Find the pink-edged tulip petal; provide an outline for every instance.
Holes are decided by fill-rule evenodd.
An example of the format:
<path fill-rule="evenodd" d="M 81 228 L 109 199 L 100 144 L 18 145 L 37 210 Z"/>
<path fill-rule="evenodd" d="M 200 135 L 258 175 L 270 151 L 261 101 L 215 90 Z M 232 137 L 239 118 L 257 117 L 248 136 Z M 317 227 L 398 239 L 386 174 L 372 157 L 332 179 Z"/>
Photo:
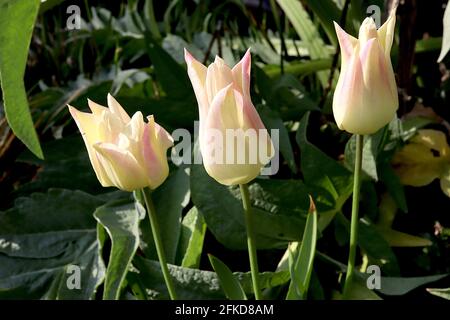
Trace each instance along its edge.
<path fill-rule="evenodd" d="M 173 145 L 173 139 L 166 131 L 155 122 L 153 116 L 148 117 L 149 123 L 144 127 L 142 153 L 147 174 L 151 183 L 150 187 L 153 189 L 157 188 L 167 177 L 169 172 L 169 168 L 166 159 L 167 149 Z"/>
<path fill-rule="evenodd" d="M 250 98 L 250 82 L 251 62 L 251 58 L 250 49 L 248 49 L 243 57 L 232 69 L 233 78 L 235 83 L 235 87 L 243 93 L 246 97 Z"/>
<path fill-rule="evenodd" d="M 384 50 L 385 55 L 390 58 L 390 53 L 394 37 L 396 20 L 395 9 L 391 14 L 386 22 L 379 28 L 378 32 L 378 36 L 380 43 L 382 46 Z"/>
<path fill-rule="evenodd" d="M 100 165 L 94 149 L 92 145 L 100 141 L 101 137 L 99 134 L 99 126 L 97 121 L 93 114 L 81 112 L 69 105 L 69 111 L 76 123 L 81 134 L 87 150 L 90 161 L 99 182 L 104 186 L 110 186 L 111 182 L 103 169 Z"/>
<path fill-rule="evenodd" d="M 111 112 L 115 115 L 117 115 L 125 124 L 129 122 L 130 120 L 130 118 L 128 114 L 127 113 L 112 95 L 108 93 L 107 99 L 107 103 Z"/>
<path fill-rule="evenodd" d="M 225 64 L 224 60 L 216 56 L 215 62 L 208 66 L 207 70 L 206 79 L 206 92 L 208 100 L 211 105 L 213 100 L 220 90 L 233 83 L 233 75 L 231 70 L 229 66 Z"/>
<path fill-rule="evenodd" d="M 376 38 L 378 37 L 377 28 L 375 22 L 372 17 L 367 17 L 363 22 L 359 30 L 358 40 L 361 46 L 363 46 L 371 39 Z"/>
<path fill-rule="evenodd" d="M 94 149 L 98 152 L 97 155 L 98 159 L 111 181 L 113 186 L 116 186 L 121 189 L 127 191 L 131 191 L 148 186 L 148 179 L 143 167 L 141 167 L 136 159 L 131 152 L 120 148 L 114 144 L 108 143 L 98 143 L 93 145 Z"/>
<path fill-rule="evenodd" d="M 209 105 L 208 98 L 206 94 L 206 78 L 207 68 L 193 57 L 185 48 L 184 50 L 185 56 L 185 60 L 187 65 L 188 75 L 192 84 L 199 108 L 199 112 L 200 120 L 206 117 L 208 111 Z"/>
<path fill-rule="evenodd" d="M 368 92 L 367 100 L 373 101 L 372 98 L 376 100 L 378 98 L 380 103 L 389 105 L 398 104 L 398 96 L 395 84 L 395 79 L 390 64 L 386 61 L 383 49 L 376 39 L 372 39 L 361 49 L 360 58 L 363 70 L 363 77 L 365 86 Z M 380 108 L 380 110 L 388 111 L 392 115 L 392 108 Z M 379 92 L 383 92 L 383 96 L 379 97 Z"/>
<path fill-rule="evenodd" d="M 104 112 L 108 111 L 108 108 L 105 107 L 96 103 L 89 99 L 88 100 L 88 105 L 90 109 L 91 110 L 93 115 L 98 116 L 99 116 Z"/>
<path fill-rule="evenodd" d="M 339 129 L 351 132 L 344 122 L 344 121 L 350 117 L 357 117 L 358 110 L 353 106 L 361 106 L 363 102 L 361 94 L 360 94 L 363 90 L 363 84 L 362 69 L 359 57 L 359 44 L 357 44 L 345 70 L 342 71 L 337 84 L 333 98 L 333 113 Z"/>
<path fill-rule="evenodd" d="M 125 127 L 124 132 L 129 138 L 137 142 L 141 139 L 145 125 L 144 120 L 142 113 L 138 111 L 132 117 Z"/>
<path fill-rule="evenodd" d="M 343 68 L 350 59 L 353 53 L 355 47 L 358 42 L 358 40 L 354 37 L 345 32 L 335 21 L 334 24 L 341 51 L 342 62 L 341 64 Z"/>
<path fill-rule="evenodd" d="M 227 185 L 232 185 L 245 183 L 249 182 L 259 175 L 262 165 L 259 160 L 259 130 L 241 122 L 240 117 L 253 117 L 242 114 L 244 107 L 237 104 L 243 102 L 243 99 L 236 99 L 236 96 L 241 96 L 240 92 L 233 89 L 233 85 L 231 84 L 221 90 L 214 98 L 210 111 L 206 120 L 204 136 L 200 136 L 200 147 L 202 154 L 205 168 L 209 175 L 222 184 Z M 227 134 L 232 134 L 237 139 L 229 139 Z"/>

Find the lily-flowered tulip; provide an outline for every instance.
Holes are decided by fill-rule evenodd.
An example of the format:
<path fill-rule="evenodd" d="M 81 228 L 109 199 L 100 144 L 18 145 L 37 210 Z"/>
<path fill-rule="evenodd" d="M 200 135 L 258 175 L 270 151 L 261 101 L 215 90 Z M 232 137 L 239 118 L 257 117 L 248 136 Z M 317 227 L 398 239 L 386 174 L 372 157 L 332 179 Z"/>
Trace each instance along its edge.
<path fill-rule="evenodd" d="M 347 33 L 335 22 L 335 27 L 341 50 L 342 61 L 340 75 L 334 95 L 333 102 L 333 111 L 336 122 L 340 129 L 355 134 L 372 134 L 388 123 L 393 119 L 398 108 L 398 94 L 393 70 L 390 57 L 390 52 L 393 41 L 395 24 L 395 9 L 388 19 L 378 30 L 372 18 L 366 18 L 360 27 L 358 40 Z"/>
<path fill-rule="evenodd" d="M 185 50 L 185 58 L 188 68 L 188 73 L 198 102 L 200 123 L 199 128 L 199 144 L 205 168 L 208 174 L 221 184 L 228 185 L 244 184 L 258 176 L 261 170 L 270 160 L 274 153 L 274 149 L 270 137 L 251 100 L 250 93 L 250 80 L 251 56 L 248 50 L 240 62 L 231 68 L 219 57 L 207 68 L 193 57 L 189 52 Z"/>
<path fill-rule="evenodd" d="M 94 170 L 102 186 L 106 187 L 113 186 L 126 191 L 131 191 L 147 187 L 154 189 L 164 182 L 168 175 L 169 171 L 166 154 L 167 149 L 173 145 L 173 139 L 162 127 L 157 124 L 152 116 L 148 116 L 148 124 L 144 121 L 142 113 L 137 111 L 131 118 L 116 100 L 109 94 L 107 100 L 109 108 L 100 105 L 88 100 L 88 104 L 92 113 L 81 112 L 69 105 L 69 110 L 77 125 L 82 135 Z"/>

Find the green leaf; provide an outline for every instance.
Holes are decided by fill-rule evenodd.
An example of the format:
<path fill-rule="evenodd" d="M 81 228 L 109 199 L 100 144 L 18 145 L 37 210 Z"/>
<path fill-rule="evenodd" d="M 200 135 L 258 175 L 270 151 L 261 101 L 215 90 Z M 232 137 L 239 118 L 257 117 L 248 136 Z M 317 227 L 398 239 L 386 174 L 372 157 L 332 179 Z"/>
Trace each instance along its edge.
<path fill-rule="evenodd" d="M 450 50 L 450 1 L 448 1 L 446 9 L 444 14 L 443 23 L 443 34 L 441 51 L 438 60 L 438 62 L 442 62 L 442 61 Z"/>
<path fill-rule="evenodd" d="M 102 187 L 98 181 L 89 159 L 83 140 L 80 135 L 76 135 L 44 143 L 43 148 L 46 155 L 45 161 L 35 158 L 28 150 L 19 157 L 18 161 L 35 165 L 40 167 L 35 178 L 31 181 L 21 186 L 16 192 L 21 194 L 44 190 L 51 188 L 78 189 L 93 194 L 101 193 L 110 190 Z"/>
<path fill-rule="evenodd" d="M 362 168 L 363 172 L 374 180 L 376 181 L 378 180 L 377 163 L 378 152 L 385 129 L 383 128 L 376 133 L 372 135 L 364 135 L 364 142 L 363 151 Z M 352 135 L 352 136 L 347 143 L 345 149 L 345 160 L 348 168 L 353 171 L 354 167 L 355 156 L 356 150 L 356 135 Z"/>
<path fill-rule="evenodd" d="M 415 236 L 411 235 L 398 231 L 389 228 L 385 228 L 375 227 L 378 231 L 383 237 L 391 247 L 418 247 L 431 246 L 433 242 L 428 239 Z"/>
<path fill-rule="evenodd" d="M 181 228 L 182 212 L 189 202 L 190 197 L 188 167 L 180 167 L 171 173 L 165 183 L 158 188 L 151 194 L 155 205 L 157 217 L 160 229 L 161 235 L 163 235 L 163 244 L 166 257 L 168 263 L 174 263 L 176 257 Z M 157 260 L 157 255 L 151 230 L 149 219 L 147 218 L 140 224 L 143 231 L 143 241 L 141 244 L 147 257 L 153 259 Z"/>
<path fill-rule="evenodd" d="M 295 121 L 307 111 L 319 110 L 317 104 L 312 100 L 307 91 L 296 77 L 291 74 L 285 74 L 275 80 L 268 77 L 266 73 L 262 69 L 255 66 L 254 70 L 257 88 L 259 93 L 269 107 L 271 111 L 279 114 L 279 117 L 284 120 L 295 120 Z M 276 114 L 271 116 L 272 117 L 276 116 Z"/>
<path fill-rule="evenodd" d="M 315 255 L 317 238 L 317 212 L 311 198 L 311 208 L 307 219 L 302 241 L 299 250 L 294 252 L 290 251 L 291 258 L 293 262 L 290 269 L 291 281 L 287 295 L 286 300 L 306 299 L 310 280 L 313 268 L 313 264 Z"/>
<path fill-rule="evenodd" d="M 318 71 L 327 70 L 331 68 L 332 64 L 332 58 L 328 59 L 321 59 L 309 60 L 297 62 L 293 62 L 288 65 L 284 66 L 284 72 L 297 76 L 309 75 Z M 281 69 L 279 65 L 269 64 L 271 65 L 265 65 L 263 69 L 267 74 L 271 78 L 278 77 L 281 73 Z"/>
<path fill-rule="evenodd" d="M 120 291 L 122 287 L 132 260 L 139 245 L 139 214 L 134 205 L 128 201 L 112 202 L 100 207 L 95 211 L 94 216 L 101 225 L 105 228 L 108 233 L 112 243 L 106 274 L 103 296 L 104 300 L 118 300 L 120 296 Z"/>
<path fill-rule="evenodd" d="M 231 270 L 221 261 L 217 258 L 209 254 L 208 253 L 208 257 L 211 264 L 219 279 L 222 288 L 227 298 L 231 300 L 247 300 L 247 297 L 240 283 L 234 276 Z"/>
<path fill-rule="evenodd" d="M 349 171 L 335 160 L 331 158 L 307 140 L 307 133 L 309 117 L 310 113 L 306 113 L 300 122 L 296 137 L 297 142 L 301 150 L 301 167 L 305 182 L 308 187 L 310 193 L 315 200 L 318 211 L 320 214 L 318 224 L 319 231 L 323 231 L 329 224 L 337 213 L 341 211 L 343 205 L 352 193 L 353 177 Z"/>
<path fill-rule="evenodd" d="M 427 288 L 426 290 L 431 294 L 432 294 L 439 297 L 443 298 L 447 300 L 450 300 L 450 288 L 439 289 L 437 288 Z"/>
<path fill-rule="evenodd" d="M 33 30 L 35 20 L 37 16 L 40 3 L 39 0 L 18 1 L 12 0 L 4 0 L 0 4 L 0 79 L 3 95 L 6 117 L 11 128 L 17 137 L 38 157 L 43 159 L 43 153 L 41 149 L 28 104 L 25 87 L 23 79 L 27 60 L 29 46 Z"/>
<path fill-rule="evenodd" d="M 283 156 L 292 172 L 297 174 L 297 169 L 294 157 L 294 154 L 290 140 L 288 132 L 281 118 L 276 111 L 272 110 L 265 105 L 258 106 L 258 111 L 265 126 L 269 130 L 274 129 L 279 131 L 279 150 Z M 275 151 L 278 152 L 278 150 Z"/>
<path fill-rule="evenodd" d="M 400 274 L 400 271 L 397 259 L 394 253 L 388 243 L 374 226 L 366 219 L 360 219 L 358 229 L 358 246 L 360 246 L 368 256 L 371 263 L 379 265 L 384 272 L 389 275 L 396 275 Z M 338 222 L 342 224 L 349 236 L 350 231 L 350 223 L 346 217 L 342 214 L 339 214 Z"/>
<path fill-rule="evenodd" d="M 387 277 L 381 276 L 381 289 L 376 289 L 381 293 L 387 295 L 399 296 L 407 293 L 425 284 L 437 281 L 449 276 L 449 274 L 443 274 L 441 275 L 436 275 L 420 277 Z M 344 264 L 322 253 L 317 253 L 321 258 L 337 267 L 339 271 L 346 272 L 347 266 Z M 355 276 L 355 282 L 359 283 L 366 287 L 366 280 L 370 275 L 356 271 Z"/>
<path fill-rule="evenodd" d="M 372 290 L 368 289 L 367 285 L 362 281 L 360 280 L 356 280 L 351 283 L 347 298 L 349 300 L 382 300 L 382 298 L 376 294 L 376 292 Z M 341 295 L 340 298 L 342 298 Z"/>
<path fill-rule="evenodd" d="M 289 241 L 297 241 L 301 239 L 309 206 L 309 199 L 305 187 L 301 181 L 295 180 L 256 179 L 249 187 L 250 194 L 253 201 L 253 212 L 255 224 L 255 239 L 256 245 L 259 249 L 284 248 Z M 191 185 L 192 201 L 204 217 L 209 229 L 220 243 L 231 249 L 240 249 L 244 250 L 247 248 L 244 215 L 239 187 L 235 186 L 229 187 L 224 186 L 209 177 L 202 165 L 191 165 Z"/>
<path fill-rule="evenodd" d="M 324 43 L 316 27 L 311 20 L 307 12 L 299 1 L 293 0 L 277 0 L 277 2 L 283 10 L 299 36 L 305 43 L 308 48 L 311 59 L 317 59 L 328 58 L 329 56 Z M 321 71 L 318 76 L 323 86 L 326 86 L 328 81 L 328 73 Z"/>
<path fill-rule="evenodd" d="M 200 264 L 200 261 L 203 248 L 203 244 L 207 226 L 202 214 L 201 214 L 194 205 L 188 212 L 183 219 L 181 229 L 180 240 L 178 246 L 177 264 L 187 268 L 198 268 Z"/>
<path fill-rule="evenodd" d="M 384 183 L 389 193 L 395 201 L 397 205 L 403 212 L 407 212 L 408 210 L 406 198 L 404 190 L 404 187 L 401 182 L 400 179 L 392 167 L 389 161 L 384 160 L 380 163 L 379 168 L 380 178 Z"/>
<path fill-rule="evenodd" d="M 169 270 L 173 278 L 174 286 L 179 299 L 207 300 L 212 299 L 226 299 L 220 286 L 219 278 L 215 272 L 186 268 L 169 264 Z M 160 266 L 158 261 L 148 260 L 136 255 L 133 263 L 139 272 L 136 276 L 138 276 L 150 299 L 168 299 L 169 297 Z M 261 289 L 265 289 L 283 285 L 289 281 L 289 271 L 282 271 L 280 272 L 264 272 L 260 273 L 259 277 Z M 250 272 L 243 273 L 235 272 L 234 277 L 238 279 L 242 287 L 247 294 L 252 294 L 252 282 Z"/>
<path fill-rule="evenodd" d="M 423 285 L 437 281 L 442 279 L 448 276 L 448 274 L 444 274 L 442 275 L 436 275 L 420 277 L 381 277 L 381 289 L 377 290 L 381 293 L 388 295 L 398 296 L 403 295 Z"/>
<path fill-rule="evenodd" d="M 153 40 L 147 36 L 146 41 L 146 49 L 154 67 L 159 82 L 167 95 L 173 98 L 187 100 L 194 102 L 191 108 L 196 108 L 195 98 L 185 69 L 179 64 L 163 49 Z"/>
<path fill-rule="evenodd" d="M 105 269 L 104 264 L 99 253 L 99 245 L 97 239 L 96 222 L 92 215 L 97 207 L 103 205 L 104 201 L 83 192 L 53 189 L 46 194 L 36 193 L 30 197 L 17 199 L 15 206 L 7 211 L 0 213 L 0 298 L 31 299 L 45 298 L 50 299 L 92 299 L 97 287 L 103 281 Z M 75 273 L 70 269 L 80 267 L 80 288 L 75 287 L 71 290 L 67 284 L 71 282 Z"/>
<path fill-rule="evenodd" d="M 340 20 L 341 13 L 334 1 L 329 1 L 305 0 L 307 6 L 313 10 L 314 14 L 316 14 L 320 21 L 331 43 L 335 46 L 337 45 L 337 39 L 335 29 L 333 23 L 333 21 L 339 22 Z"/>

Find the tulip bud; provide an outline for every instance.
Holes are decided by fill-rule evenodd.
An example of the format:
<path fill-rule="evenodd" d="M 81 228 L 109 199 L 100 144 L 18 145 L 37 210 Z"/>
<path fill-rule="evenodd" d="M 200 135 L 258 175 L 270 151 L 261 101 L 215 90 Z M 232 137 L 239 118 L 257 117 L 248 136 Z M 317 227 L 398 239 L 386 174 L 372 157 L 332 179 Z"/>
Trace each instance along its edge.
<path fill-rule="evenodd" d="M 166 154 L 167 149 L 173 145 L 173 139 L 166 131 L 155 122 L 153 116 L 148 117 L 148 123 L 144 122 L 142 112 L 135 113 L 131 119 L 123 108 L 112 96 L 108 94 L 108 109 L 89 100 L 88 104 L 92 113 L 81 112 L 69 105 L 69 110 L 81 133 L 86 146 L 91 163 L 101 185 L 105 187 L 114 186 L 127 192 L 146 187 L 154 189 L 164 182 L 168 175 L 169 171 Z"/>
<path fill-rule="evenodd" d="M 274 149 L 271 139 L 254 106 L 251 101 L 250 92 L 250 79 L 251 57 L 248 50 L 240 62 L 231 69 L 221 58 L 217 57 L 214 62 L 207 68 L 193 57 L 189 52 L 185 50 L 185 58 L 188 68 L 188 74 L 194 89 L 198 104 L 200 121 L 199 136 L 199 144 L 205 168 L 209 175 L 219 182 L 225 185 L 245 184 L 259 175 L 261 168 L 266 165 L 274 154 Z"/>
<path fill-rule="evenodd" d="M 333 99 L 333 113 L 337 124 L 340 129 L 356 134 L 372 134 L 387 124 L 393 119 L 398 108 L 398 94 L 390 56 L 390 52 L 393 40 L 395 24 L 395 9 L 388 20 L 377 30 L 373 18 L 366 18 L 360 27 L 358 40 L 348 34 L 335 23 L 335 27 L 341 50 L 341 71 Z"/>

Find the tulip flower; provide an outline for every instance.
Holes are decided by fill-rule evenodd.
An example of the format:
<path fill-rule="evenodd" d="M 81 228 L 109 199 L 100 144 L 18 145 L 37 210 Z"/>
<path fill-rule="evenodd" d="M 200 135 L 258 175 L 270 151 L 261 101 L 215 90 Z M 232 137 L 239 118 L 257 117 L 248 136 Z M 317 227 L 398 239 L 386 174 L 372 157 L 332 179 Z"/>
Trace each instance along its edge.
<path fill-rule="evenodd" d="M 199 128 L 199 144 L 205 168 L 208 174 L 221 184 L 228 185 L 244 184 L 252 180 L 259 175 L 260 171 L 270 160 L 274 153 L 274 149 L 270 137 L 251 100 L 250 93 L 250 79 L 251 57 L 249 50 L 238 64 L 231 68 L 219 57 L 207 68 L 193 57 L 186 49 L 185 58 L 188 68 L 188 73 L 198 102 L 200 123 Z"/>
<path fill-rule="evenodd" d="M 88 104 L 92 113 L 81 112 L 69 105 L 69 110 L 77 125 L 83 137 L 91 163 L 101 185 L 105 187 L 113 186 L 126 191 L 131 191 L 147 187 L 154 189 L 160 185 L 167 177 L 169 172 L 166 154 L 167 149 L 173 145 L 173 139 L 162 127 L 157 124 L 152 116 L 148 116 L 148 124 L 144 121 L 142 113 L 137 111 L 131 118 L 116 100 L 108 94 L 108 108 L 88 100 Z"/>
<path fill-rule="evenodd" d="M 374 20 L 370 18 L 366 18 L 360 27 L 358 40 L 347 33 L 335 22 L 335 27 L 341 50 L 342 61 L 340 75 L 333 98 L 333 113 L 337 124 L 340 129 L 355 134 L 372 134 L 387 124 L 393 119 L 398 108 L 398 94 L 390 56 L 390 52 L 394 36 L 395 20 L 395 9 L 386 22 L 377 30 Z"/>

